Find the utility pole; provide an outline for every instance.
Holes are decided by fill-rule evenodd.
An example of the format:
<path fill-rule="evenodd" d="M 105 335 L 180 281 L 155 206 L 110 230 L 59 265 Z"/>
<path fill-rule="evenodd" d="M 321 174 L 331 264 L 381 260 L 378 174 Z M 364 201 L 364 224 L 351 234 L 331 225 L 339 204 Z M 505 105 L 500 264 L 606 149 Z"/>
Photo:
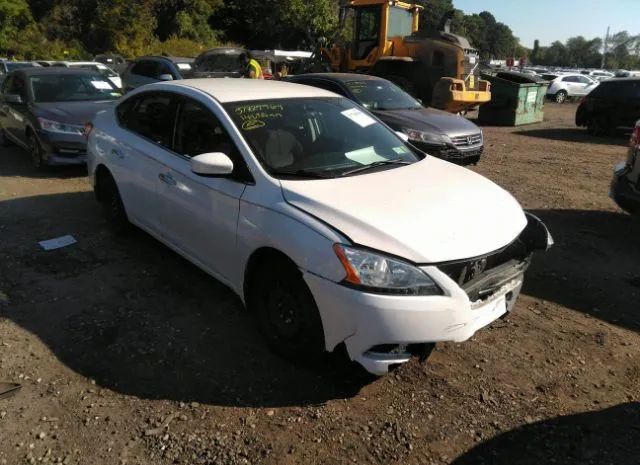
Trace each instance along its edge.
<path fill-rule="evenodd" d="M 601 69 L 604 69 L 606 64 L 606 56 L 608 49 L 608 43 L 610 31 L 610 26 L 608 26 L 607 29 L 606 35 L 604 41 L 602 58 L 601 63 Z"/>

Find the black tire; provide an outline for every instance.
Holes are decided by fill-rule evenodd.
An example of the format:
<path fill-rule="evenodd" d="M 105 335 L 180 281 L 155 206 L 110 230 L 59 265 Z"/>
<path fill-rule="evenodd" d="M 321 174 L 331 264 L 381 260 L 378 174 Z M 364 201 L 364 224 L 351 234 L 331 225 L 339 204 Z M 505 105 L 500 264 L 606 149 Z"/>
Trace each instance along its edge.
<path fill-rule="evenodd" d="M 37 138 L 33 132 L 29 131 L 27 134 L 27 148 L 29 155 L 31 158 L 34 169 L 39 170 L 43 170 L 46 166 L 46 165 L 42 156 L 43 154 L 42 148 Z"/>
<path fill-rule="evenodd" d="M 562 104 L 566 102 L 568 95 L 567 91 L 561 90 L 555 94 L 555 98 L 554 99 L 556 103 Z"/>
<path fill-rule="evenodd" d="M 611 134 L 612 130 L 612 126 L 609 119 L 605 116 L 601 115 L 599 116 L 595 116 L 589 123 L 589 131 L 592 135 L 597 136 L 607 136 Z"/>
<path fill-rule="evenodd" d="M 298 268 L 291 262 L 283 258 L 274 257 L 253 272 L 249 284 L 249 310 L 254 316 L 261 332 L 270 348 L 276 353 L 284 358 L 294 361 L 317 362 L 325 352 L 324 334 L 321 319 L 313 297 Z"/>
<path fill-rule="evenodd" d="M 5 130 L 2 128 L 0 128 L 0 146 L 4 147 L 8 147 L 12 145 L 13 145 L 6 135 Z"/>
<path fill-rule="evenodd" d="M 101 173 L 98 178 L 96 188 L 97 197 L 103 208 L 104 215 L 108 222 L 111 229 L 117 233 L 123 233 L 130 229 L 130 224 L 117 186 L 111 174 L 107 173 Z"/>

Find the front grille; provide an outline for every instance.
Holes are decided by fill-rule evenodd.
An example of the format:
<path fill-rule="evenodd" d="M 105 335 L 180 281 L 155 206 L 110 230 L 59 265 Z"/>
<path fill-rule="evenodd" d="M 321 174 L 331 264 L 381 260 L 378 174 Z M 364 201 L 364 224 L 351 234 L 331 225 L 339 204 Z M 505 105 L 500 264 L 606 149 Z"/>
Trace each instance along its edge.
<path fill-rule="evenodd" d="M 489 297 L 491 293 L 503 285 L 505 281 L 509 281 L 516 275 L 523 273 L 528 265 L 531 252 L 520 237 L 501 250 L 485 256 L 438 266 L 438 268 L 458 284 L 468 295 L 471 302 Z"/>
<path fill-rule="evenodd" d="M 451 137 L 452 142 L 456 147 L 461 149 L 473 147 L 482 144 L 482 133 L 476 133 L 474 134 L 465 135 L 459 136 Z"/>

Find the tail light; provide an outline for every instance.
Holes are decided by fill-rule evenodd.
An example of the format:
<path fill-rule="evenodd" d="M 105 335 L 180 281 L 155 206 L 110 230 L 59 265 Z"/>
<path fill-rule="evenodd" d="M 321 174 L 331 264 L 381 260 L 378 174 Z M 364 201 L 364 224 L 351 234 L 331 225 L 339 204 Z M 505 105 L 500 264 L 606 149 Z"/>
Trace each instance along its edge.
<path fill-rule="evenodd" d="M 84 134 L 87 138 L 89 136 L 93 129 L 93 124 L 90 122 L 86 122 L 84 126 Z"/>
<path fill-rule="evenodd" d="M 631 137 L 630 144 L 632 147 L 638 145 L 640 145 L 640 121 L 638 121 L 635 126 Z"/>

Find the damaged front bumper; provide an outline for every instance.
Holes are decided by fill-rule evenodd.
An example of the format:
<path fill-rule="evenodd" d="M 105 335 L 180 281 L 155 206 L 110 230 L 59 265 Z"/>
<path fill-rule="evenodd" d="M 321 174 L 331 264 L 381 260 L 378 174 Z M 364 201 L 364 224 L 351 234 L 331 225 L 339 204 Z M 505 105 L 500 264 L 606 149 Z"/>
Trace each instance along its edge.
<path fill-rule="evenodd" d="M 461 342 L 471 338 L 473 334 L 513 309 L 523 284 L 524 275 L 534 251 L 548 249 L 554 242 L 546 226 L 534 215 L 527 214 L 528 224 L 521 234 L 507 247 L 484 256 L 452 263 L 420 266 L 444 291 L 444 295 L 418 296 L 372 294 L 349 288 L 312 274 L 305 274 L 304 277 L 316 301 L 324 327 L 326 347 L 330 351 L 343 341 L 351 359 L 357 361 L 372 374 L 383 375 L 393 366 L 408 361 L 412 355 L 419 355 L 431 344 L 444 341 Z"/>

